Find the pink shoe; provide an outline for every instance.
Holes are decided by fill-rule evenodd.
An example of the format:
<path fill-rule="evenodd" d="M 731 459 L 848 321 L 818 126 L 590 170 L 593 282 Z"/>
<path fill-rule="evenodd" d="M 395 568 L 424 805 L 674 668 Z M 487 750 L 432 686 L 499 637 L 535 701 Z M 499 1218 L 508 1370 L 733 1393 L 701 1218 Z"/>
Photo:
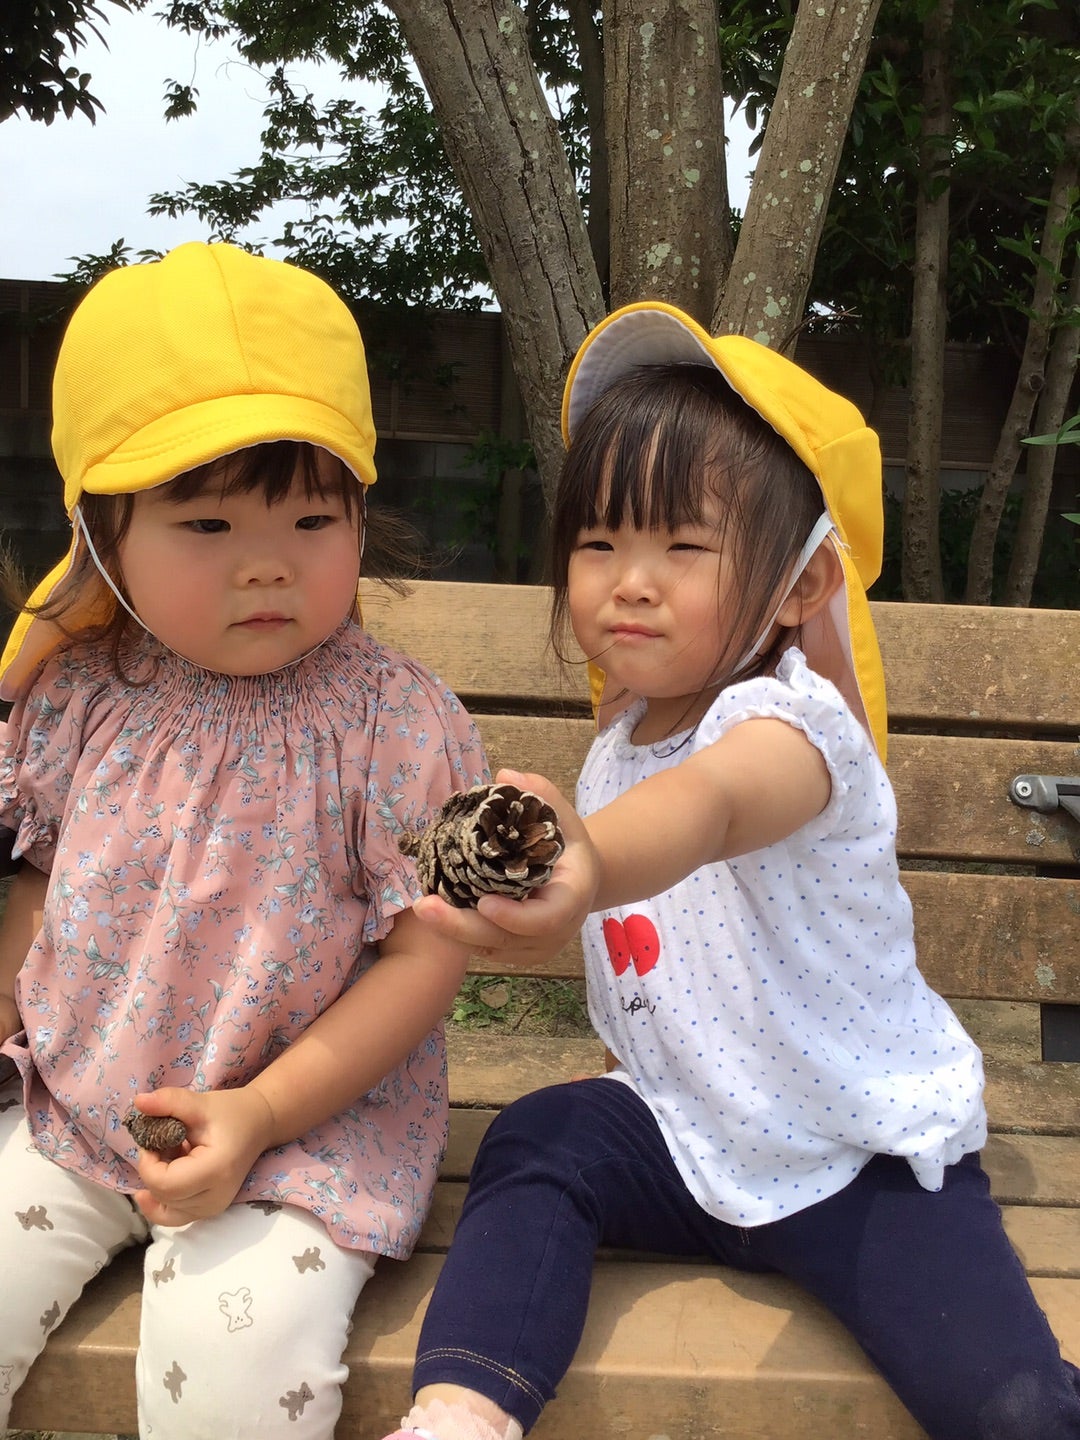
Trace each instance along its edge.
<path fill-rule="evenodd" d="M 391 1434 L 384 1437 L 384 1440 L 439 1440 L 432 1432 L 425 1430 L 410 1430 L 408 1431 L 399 1429 Z"/>

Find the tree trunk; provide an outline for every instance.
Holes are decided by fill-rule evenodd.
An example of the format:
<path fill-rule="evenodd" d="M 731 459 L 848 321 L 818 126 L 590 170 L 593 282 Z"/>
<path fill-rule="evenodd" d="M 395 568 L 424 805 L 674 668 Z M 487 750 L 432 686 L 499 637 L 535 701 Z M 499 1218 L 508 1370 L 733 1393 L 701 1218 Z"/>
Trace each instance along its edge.
<path fill-rule="evenodd" d="M 570 166 L 529 55 L 522 10 L 510 0 L 389 0 L 442 126 L 443 140 L 469 206 L 502 312 L 545 494 L 551 497 L 562 456 L 560 421 L 561 394 L 568 359 L 604 312 L 604 303 Z"/>
<path fill-rule="evenodd" d="M 530 58 L 523 12 L 512 0 L 389 0 L 432 101 L 447 151 L 463 189 L 500 305 L 545 494 L 551 498 L 562 455 L 559 408 L 566 369 L 585 335 L 606 309 L 570 167 Z M 660 293 L 705 318 L 722 282 L 729 235 L 715 0 L 607 0 L 605 116 L 608 153 L 629 159 L 625 182 L 609 187 L 627 207 L 612 216 L 612 238 L 626 256 L 613 301 Z M 711 316 L 713 330 L 740 330 L 775 344 L 789 342 L 798 328 L 839 155 L 880 0 L 852 0 L 846 5 L 800 6 L 742 229 L 738 278 L 726 285 L 724 305 Z M 651 178 L 645 184 L 636 169 L 648 163 Z M 716 122 L 706 135 L 704 116 L 715 114 Z M 645 28 L 631 37 L 635 15 Z"/>
<path fill-rule="evenodd" d="M 1018 376 L 977 510 L 968 559 L 965 601 L 970 604 L 991 603 L 995 544 L 1005 501 L 1019 461 L 1021 442 L 1031 431 L 1032 414 L 1044 381 L 1046 359 L 1055 318 L 1066 227 L 1073 203 L 1072 189 L 1077 185 L 1077 125 L 1075 121 L 1051 184 L 1039 253 L 1036 260 L 1031 310 Z"/>
<path fill-rule="evenodd" d="M 732 248 L 725 161 L 723 99 L 715 0 L 604 0 L 605 116 L 610 173 L 611 229 L 611 307 L 655 297 L 680 307 L 708 327 L 731 264 Z"/>
<path fill-rule="evenodd" d="M 604 62 L 603 43 L 595 17 L 593 0 L 568 0 L 567 8 L 577 42 L 581 74 L 581 87 L 587 117 L 589 140 L 589 158 L 588 233 L 600 284 L 605 294 L 610 292 L 610 188 L 608 151 L 604 117 Z"/>
<path fill-rule="evenodd" d="M 1019 524 L 1007 578 L 1004 599 L 1007 605 L 1030 606 L 1050 502 L 1057 449 L 1053 446 L 1027 447 L 1026 478 Z M 1066 323 L 1058 329 L 1051 344 L 1046 369 L 1046 382 L 1039 398 L 1034 428 L 1037 435 L 1057 432 L 1063 423 L 1080 356 L 1080 325 Z M 1074 258 L 1064 306 L 1065 313 L 1080 314 L 1080 259 Z"/>
<path fill-rule="evenodd" d="M 802 4 L 798 7 L 727 284 L 714 318 L 713 331 L 747 334 L 778 350 L 791 350 L 801 325 L 814 262 L 857 89 L 863 72 L 880 0 L 852 0 L 846 4 Z"/>
<path fill-rule="evenodd" d="M 920 142 L 920 188 L 917 196 L 911 341 L 911 404 L 902 523 L 901 571 L 903 594 L 906 600 L 940 602 L 944 597 L 940 550 L 940 475 L 946 321 L 946 276 L 948 261 L 952 114 L 949 78 L 949 54 L 954 0 L 941 0 L 925 20 L 922 78 L 923 103 Z"/>

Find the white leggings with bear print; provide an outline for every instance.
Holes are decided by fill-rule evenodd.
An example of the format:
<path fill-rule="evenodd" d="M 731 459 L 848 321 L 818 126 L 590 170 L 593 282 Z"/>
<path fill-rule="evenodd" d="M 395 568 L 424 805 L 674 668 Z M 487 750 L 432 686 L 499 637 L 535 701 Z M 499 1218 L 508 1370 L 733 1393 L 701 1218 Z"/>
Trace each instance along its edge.
<path fill-rule="evenodd" d="M 136 1381 L 140 1440 L 332 1440 L 347 1371 L 341 1360 L 356 1299 L 373 1271 L 373 1255 L 346 1252 L 331 1241 L 323 1225 L 307 1212 L 291 1206 L 234 1205 L 215 1218 L 175 1229 L 148 1225 L 130 1199 L 65 1170 L 43 1157 L 30 1142 L 19 1082 L 0 1086 L 0 1272 L 4 1277 L 4 1316 L 0 1331 L 0 1435 L 5 1430 L 15 1393 L 47 1339 L 90 1279 L 121 1250 L 136 1243 L 146 1245 Z"/>

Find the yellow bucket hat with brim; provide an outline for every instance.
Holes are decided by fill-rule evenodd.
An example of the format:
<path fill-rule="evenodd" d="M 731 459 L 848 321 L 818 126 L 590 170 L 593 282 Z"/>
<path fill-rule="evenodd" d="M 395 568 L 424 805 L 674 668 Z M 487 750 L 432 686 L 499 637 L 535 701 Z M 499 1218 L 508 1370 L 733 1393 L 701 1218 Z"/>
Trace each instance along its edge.
<path fill-rule="evenodd" d="M 375 434 L 364 349 L 356 321 L 340 297 L 322 279 L 289 263 L 254 255 L 232 245 L 193 242 L 179 246 L 160 260 L 113 270 L 96 283 L 77 306 L 64 333 L 54 374 L 52 449 L 63 480 L 65 509 L 72 523 L 83 494 L 131 494 L 159 486 L 198 466 L 260 443 L 285 439 L 310 442 L 340 457 L 364 488 L 375 482 Z M 15 699 L 39 665 L 65 638 L 59 627 L 24 610 L 17 618 L 0 661 L 0 699 Z M 114 601 L 100 596 L 65 616 L 65 629 L 77 629 L 108 620 Z M 80 542 L 76 526 L 67 556 L 37 587 L 26 604 L 40 607 L 69 570 Z"/>
<path fill-rule="evenodd" d="M 882 468 L 879 439 L 852 403 L 826 387 L 793 362 L 746 336 L 711 337 L 694 319 L 664 302 L 643 302 L 623 307 L 598 324 L 585 339 L 571 367 L 564 391 L 562 421 L 564 442 L 569 445 L 584 414 L 615 381 L 641 365 L 683 363 L 712 365 L 795 452 L 818 481 L 833 529 L 829 536 L 842 562 L 844 583 L 817 617 L 803 627 L 801 644 L 812 667 L 833 680 L 872 739 L 883 762 L 886 755 L 887 719 L 884 673 L 866 592 L 880 574 L 883 544 Z M 603 689 L 603 671 L 589 665 L 594 707 L 599 707 Z"/>

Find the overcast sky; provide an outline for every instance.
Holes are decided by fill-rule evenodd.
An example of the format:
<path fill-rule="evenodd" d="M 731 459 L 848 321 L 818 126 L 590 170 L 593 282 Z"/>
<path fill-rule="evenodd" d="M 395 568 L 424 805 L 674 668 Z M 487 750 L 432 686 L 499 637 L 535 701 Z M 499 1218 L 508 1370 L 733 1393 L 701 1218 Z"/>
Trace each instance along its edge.
<path fill-rule="evenodd" d="M 68 120 L 61 116 L 50 126 L 15 116 L 0 124 L 0 175 L 7 198 L 0 233 L 0 277 L 11 279 L 51 279 L 72 268 L 70 257 L 104 253 L 121 237 L 133 249 L 165 250 L 187 239 L 207 238 L 198 220 L 147 216 L 146 203 L 151 193 L 178 189 L 185 183 L 219 181 L 258 158 L 264 89 L 261 79 L 224 44 L 201 43 L 170 28 L 147 12 L 131 13 L 110 5 L 103 7 L 109 23 L 101 28 L 108 48 L 92 38 L 73 61 L 92 75 L 91 90 L 106 108 L 93 126 L 81 113 Z M 199 91 L 197 115 L 166 123 L 162 118 L 165 79 L 193 84 Z M 731 125 L 733 161 L 728 165 L 733 205 L 745 205 L 747 164 L 740 126 Z M 296 72 L 323 99 L 334 93 L 335 67 L 304 66 Z M 275 232 L 266 224 L 245 237 L 259 242 Z"/>
<path fill-rule="evenodd" d="M 19 279 L 49 279 L 70 268 L 69 257 L 104 252 L 120 237 L 135 249 L 164 249 L 204 234 L 197 220 L 147 216 L 145 204 L 153 191 L 177 189 L 187 181 L 219 181 L 258 157 L 264 87 L 260 79 L 223 44 L 198 43 L 145 12 L 136 14 L 110 5 L 102 7 L 109 23 L 101 27 L 108 48 L 92 38 L 73 58 L 92 78 L 90 89 L 106 108 L 93 125 L 81 114 L 46 125 L 17 116 L 0 124 L 0 174 L 7 199 L 0 234 L 0 276 Z M 167 123 L 162 118 L 166 78 L 193 84 L 199 91 L 197 114 Z"/>

